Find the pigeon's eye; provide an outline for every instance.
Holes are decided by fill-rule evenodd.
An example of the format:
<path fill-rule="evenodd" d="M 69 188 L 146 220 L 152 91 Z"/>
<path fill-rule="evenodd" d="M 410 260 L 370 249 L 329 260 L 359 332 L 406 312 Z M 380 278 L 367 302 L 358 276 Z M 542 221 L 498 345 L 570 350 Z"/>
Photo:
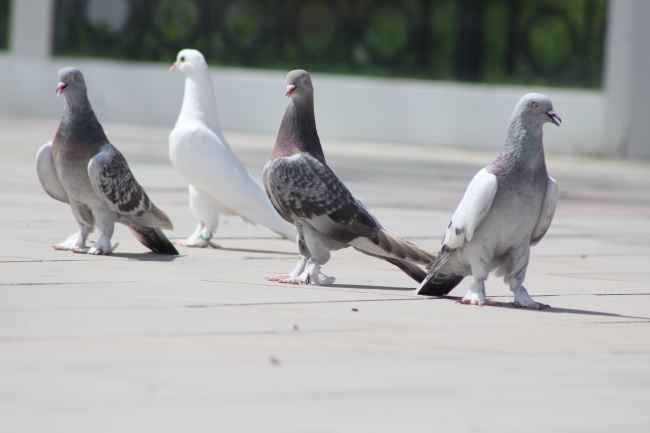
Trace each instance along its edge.
<path fill-rule="evenodd" d="M 532 106 L 534 109 L 538 109 L 539 108 L 539 104 L 538 102 L 534 102 L 533 101 Z"/>
<path fill-rule="evenodd" d="M 183 62 L 185 61 L 185 57 L 183 56 L 181 56 L 180 61 Z"/>

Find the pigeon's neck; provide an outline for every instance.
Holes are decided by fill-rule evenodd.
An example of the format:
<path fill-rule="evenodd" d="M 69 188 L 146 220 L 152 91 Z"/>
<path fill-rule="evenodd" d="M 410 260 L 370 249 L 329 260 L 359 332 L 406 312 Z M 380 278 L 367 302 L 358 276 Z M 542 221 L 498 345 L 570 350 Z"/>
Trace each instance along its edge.
<path fill-rule="evenodd" d="M 313 98 L 304 97 L 299 99 L 290 98 L 278 134 L 273 153 L 273 159 L 290 156 L 299 153 L 306 153 L 325 163 L 325 159 L 317 131 L 315 120 Z"/>
<path fill-rule="evenodd" d="M 500 155 L 494 163 L 507 162 L 508 166 L 525 170 L 535 168 L 545 168 L 545 162 L 543 144 L 543 131 L 542 124 L 523 123 L 520 118 L 514 118 L 510 125 L 505 145 Z"/>
<path fill-rule="evenodd" d="M 199 120 L 212 127 L 219 128 L 219 120 L 217 106 L 212 81 L 208 69 L 200 70 L 185 79 L 185 91 L 181 110 L 178 118 L 177 125 L 185 121 Z"/>
<path fill-rule="evenodd" d="M 55 136 L 55 143 L 59 146 L 63 147 L 68 146 L 88 145 L 89 143 L 98 144 L 102 144 L 108 142 L 107 138 L 88 100 L 86 95 L 67 95 L 64 102 L 63 115 L 59 127 Z"/>

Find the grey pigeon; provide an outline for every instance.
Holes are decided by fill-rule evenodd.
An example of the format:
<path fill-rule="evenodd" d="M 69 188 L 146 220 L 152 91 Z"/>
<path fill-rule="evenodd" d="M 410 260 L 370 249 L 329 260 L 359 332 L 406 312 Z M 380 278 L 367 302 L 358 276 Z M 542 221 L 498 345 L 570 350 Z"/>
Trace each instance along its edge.
<path fill-rule="evenodd" d="M 44 189 L 53 198 L 70 205 L 80 230 L 53 248 L 93 254 L 111 254 L 116 246 L 111 246 L 111 239 L 116 221 L 128 226 L 139 241 L 154 252 L 174 255 L 179 254 L 161 229 L 173 229 L 172 224 L 166 214 L 154 205 L 132 174 L 123 155 L 109 142 L 89 103 L 84 77 L 78 69 L 68 67 L 60 70 L 57 95 L 64 95 L 64 108 L 62 118 L 54 139 L 40 148 L 37 155 L 37 174 Z M 91 248 L 86 247 L 87 236 L 93 231 L 96 225 L 101 236 Z"/>
<path fill-rule="evenodd" d="M 531 248 L 540 241 L 550 226 L 555 210 L 558 197 L 557 183 L 547 174 L 542 137 L 542 126 L 549 121 L 559 126 L 560 118 L 554 111 L 550 99 L 544 95 L 531 93 L 521 98 L 514 109 L 504 148 L 494 162 L 477 173 L 470 183 L 445 233 L 440 252 L 435 261 L 428 267 L 429 273 L 416 291 L 420 295 L 442 296 L 447 294 L 466 276 L 471 276 L 475 279 L 461 303 L 474 305 L 497 304 L 486 299 L 484 283 L 492 269 L 507 282 L 514 295 L 514 306 L 541 310 L 549 306 L 534 301 L 523 286 Z"/>
<path fill-rule="evenodd" d="M 287 275 L 267 278 L 273 281 L 300 284 L 327 285 L 334 282 L 334 278 L 320 273 L 320 267 L 330 259 L 330 251 L 351 246 L 363 253 L 386 260 L 399 268 L 420 283 L 427 273 L 416 264 L 428 265 L 435 257 L 412 244 L 387 232 L 365 206 L 358 201 L 327 165 L 316 128 L 314 113 L 313 87 L 310 75 L 305 70 L 294 70 L 287 75 L 287 91 L 288 105 L 280 127 L 271 160 L 264 168 L 263 179 L 266 191 L 275 208 L 284 219 L 295 224 L 298 232 L 298 245 L 301 258 L 294 270 Z"/>

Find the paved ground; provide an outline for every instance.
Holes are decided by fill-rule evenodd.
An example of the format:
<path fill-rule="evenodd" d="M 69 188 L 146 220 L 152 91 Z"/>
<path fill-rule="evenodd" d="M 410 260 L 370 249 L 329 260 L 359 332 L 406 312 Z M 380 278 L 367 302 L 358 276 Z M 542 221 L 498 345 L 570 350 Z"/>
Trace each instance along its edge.
<path fill-rule="evenodd" d="M 263 276 L 290 271 L 296 259 L 294 244 L 232 218 L 219 231 L 220 250 L 183 250 L 174 260 L 150 254 L 121 226 L 113 237 L 121 244 L 113 257 L 92 257 L 51 250 L 76 229 L 68 207 L 47 197 L 35 176 L 34 153 L 53 136 L 58 120 L 0 117 L 0 432 L 288 432 L 292 433 L 387 432 L 649 432 L 650 424 L 650 163 L 549 156 L 548 167 L 560 186 L 561 199 L 552 229 L 534 250 L 526 284 L 533 297 L 554 307 L 544 312 L 458 305 L 467 283 L 454 290 L 451 298 L 431 299 L 413 295 L 414 282 L 388 265 L 350 250 L 338 251 L 323 271 L 338 278 L 334 286 L 324 288 L 280 285 L 264 281 Z M 334 169 L 390 230 L 434 251 L 469 178 L 499 152 L 474 152 L 391 143 L 370 143 L 324 140 L 326 154 Z M 186 204 L 186 188 L 167 162 L 166 128 L 105 124 L 109 137 L 125 153 L 138 180 L 177 226 L 169 235 L 180 239 L 190 233 L 195 225 Z M 275 137 L 228 132 L 229 141 L 257 177 L 268 158 Z M 510 293 L 500 280 L 490 279 L 487 293 L 498 300 L 510 300 Z"/>

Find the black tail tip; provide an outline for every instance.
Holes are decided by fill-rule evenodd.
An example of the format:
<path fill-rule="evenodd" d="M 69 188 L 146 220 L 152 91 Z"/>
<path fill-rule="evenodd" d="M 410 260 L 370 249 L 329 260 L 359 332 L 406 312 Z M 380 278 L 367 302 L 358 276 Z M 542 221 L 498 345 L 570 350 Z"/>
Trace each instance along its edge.
<path fill-rule="evenodd" d="M 169 244 L 171 245 L 166 245 L 165 244 L 163 248 L 154 248 L 150 246 L 149 248 L 154 252 L 159 254 L 168 255 L 179 255 L 179 253 L 172 243 Z"/>
<path fill-rule="evenodd" d="M 136 228 L 131 228 L 132 232 L 139 241 L 153 252 L 158 254 L 169 255 L 179 255 L 179 253 L 171 242 L 160 229 L 142 228 L 134 229 Z"/>
<path fill-rule="evenodd" d="M 434 275 L 429 274 L 415 291 L 416 294 L 424 296 L 435 296 L 440 297 L 448 294 L 462 281 L 464 277 L 455 275 L 450 275 L 444 279 L 439 279 Z"/>

